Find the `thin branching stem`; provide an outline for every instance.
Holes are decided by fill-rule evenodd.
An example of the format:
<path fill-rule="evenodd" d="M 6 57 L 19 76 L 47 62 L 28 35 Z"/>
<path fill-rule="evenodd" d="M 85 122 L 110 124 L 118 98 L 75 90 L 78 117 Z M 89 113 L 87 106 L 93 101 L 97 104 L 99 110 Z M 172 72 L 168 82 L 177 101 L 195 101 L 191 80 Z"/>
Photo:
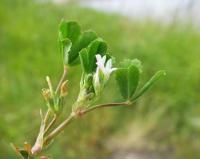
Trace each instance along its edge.
<path fill-rule="evenodd" d="M 56 128 L 46 137 L 44 141 L 44 145 L 47 144 L 56 136 L 62 131 L 63 131 L 66 126 L 70 123 L 71 123 L 72 119 L 73 120 L 75 116 L 76 115 L 72 113 L 69 117 L 65 120 Z"/>
<path fill-rule="evenodd" d="M 96 105 L 91 107 L 85 110 L 81 111 L 81 114 L 85 114 L 92 111 L 96 109 L 107 107 L 112 107 L 121 106 L 125 105 L 124 106 L 128 105 L 126 106 L 133 104 L 130 102 L 121 102 L 119 103 L 111 103 Z"/>
<path fill-rule="evenodd" d="M 49 107 L 44 118 L 44 124 L 46 125 L 48 121 L 49 117 L 51 113 L 51 111 Z"/>
<path fill-rule="evenodd" d="M 53 118 L 46 128 L 44 134 L 45 134 L 49 131 L 47 130 L 51 130 L 50 129 L 55 123 L 57 119 L 57 115 L 55 114 L 54 114 Z"/>
<path fill-rule="evenodd" d="M 64 81 L 67 74 L 67 67 L 64 65 L 63 73 L 59 82 L 56 89 L 55 93 L 59 93 L 58 92 L 63 82 Z"/>
<path fill-rule="evenodd" d="M 121 102 L 119 103 L 110 103 L 104 104 L 93 106 L 85 110 L 83 110 L 79 112 L 75 113 L 71 113 L 71 115 L 65 120 L 55 129 L 47 136 L 44 142 L 44 144 L 47 144 L 62 131 L 63 131 L 66 126 L 70 123 L 71 123 L 71 122 L 76 116 L 83 115 L 87 113 L 100 108 L 109 107 L 123 106 L 127 106 L 133 104 L 130 102 Z"/>

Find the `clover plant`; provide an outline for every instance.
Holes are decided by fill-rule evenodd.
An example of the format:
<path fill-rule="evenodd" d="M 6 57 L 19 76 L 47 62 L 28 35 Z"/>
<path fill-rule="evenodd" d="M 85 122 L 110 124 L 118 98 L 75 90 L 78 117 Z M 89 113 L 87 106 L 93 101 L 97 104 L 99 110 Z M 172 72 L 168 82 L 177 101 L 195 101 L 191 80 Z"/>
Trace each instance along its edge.
<path fill-rule="evenodd" d="M 42 94 L 46 102 L 47 108 L 45 115 L 40 110 L 41 122 L 39 132 L 35 142 L 32 146 L 25 141 L 23 148 L 19 148 L 13 144 L 11 145 L 21 159 L 32 159 L 39 157 L 43 159 L 49 158 L 41 155 L 44 149 L 46 149 L 49 144 L 52 143 L 56 136 L 60 134 L 65 127 L 74 120 L 78 119 L 81 116 L 83 116 L 92 111 L 106 107 L 116 107 L 121 106 L 123 107 L 130 106 L 152 86 L 161 76 L 165 75 L 165 71 L 158 71 L 142 87 L 139 87 L 140 76 L 142 72 L 142 63 L 137 59 L 126 59 L 120 62 L 119 66 L 113 66 L 114 57 L 108 53 L 107 43 L 92 30 L 82 31 L 78 23 L 72 21 L 68 22 L 62 20 L 59 27 L 59 32 L 58 34 L 60 50 L 63 58 L 63 73 L 57 87 L 53 87 L 50 77 L 46 77 L 48 87 L 42 89 Z M 67 116 L 67 114 L 62 114 L 64 106 L 64 100 L 70 91 L 68 89 L 68 82 L 67 78 L 69 69 L 77 65 L 80 65 L 82 70 L 82 74 L 80 82 L 80 91 L 72 107 L 71 113 Z M 97 102 L 110 78 L 113 74 L 115 77 L 119 92 L 123 98 L 123 101 L 116 103 L 114 102 L 95 105 Z M 58 124 L 58 119 L 61 115 L 66 116 L 65 120 Z"/>

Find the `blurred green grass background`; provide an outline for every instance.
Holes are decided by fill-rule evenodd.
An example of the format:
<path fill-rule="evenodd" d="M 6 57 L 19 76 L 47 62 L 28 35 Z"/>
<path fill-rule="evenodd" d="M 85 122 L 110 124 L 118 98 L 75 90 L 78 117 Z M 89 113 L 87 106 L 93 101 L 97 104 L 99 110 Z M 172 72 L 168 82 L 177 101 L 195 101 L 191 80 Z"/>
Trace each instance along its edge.
<path fill-rule="evenodd" d="M 122 141 L 129 136 L 127 133 L 131 133 L 131 137 L 134 138 L 134 131 L 126 131 L 127 127 L 135 126 L 133 130 L 141 130 L 137 133 L 146 134 L 142 137 L 148 142 L 142 146 L 152 147 L 157 150 L 161 148 L 172 150 L 173 158 L 200 158 L 199 150 L 200 144 L 200 117 L 200 35 L 198 30 L 194 28 L 192 24 L 188 24 L 174 23 L 170 25 L 164 25 L 149 21 L 138 22 L 115 14 L 108 14 L 102 13 L 89 9 L 83 9 L 74 4 L 61 5 L 57 5 L 49 3 L 35 3 L 31 1 L 19 0 L 0 0 L 0 111 L 1 115 L 0 126 L 0 158 L 16 158 L 9 145 L 10 141 L 20 146 L 24 141 L 34 142 L 34 138 L 38 132 L 39 122 L 40 122 L 39 111 L 41 107 L 45 110 L 44 102 L 39 91 L 45 86 L 45 76 L 48 75 L 52 78 L 54 84 L 58 81 L 62 70 L 61 56 L 59 52 L 57 34 L 59 21 L 63 18 L 67 20 L 75 20 L 79 22 L 83 29 L 92 29 L 96 31 L 98 35 L 104 38 L 109 43 L 109 52 L 116 57 L 116 62 L 124 58 L 139 58 L 143 63 L 144 68 L 142 77 L 142 81 L 146 81 L 154 72 L 160 69 L 165 69 L 167 72 L 167 77 L 158 82 L 150 92 L 149 92 L 130 108 L 119 108 L 102 110 L 95 113 L 92 113 L 69 126 L 64 133 L 59 136 L 52 147 L 46 153 L 52 155 L 52 158 L 87 159 L 97 159 L 106 158 L 112 150 L 108 150 L 105 145 L 110 138 L 114 138 L 115 134 L 121 134 L 120 138 L 116 137 L 116 140 Z M 74 100 L 79 89 L 80 71 L 80 67 L 74 67 L 69 71 L 70 90 L 65 110 L 66 115 L 70 110 L 70 107 Z M 116 100 L 119 96 L 114 83 L 110 82 L 101 100 L 104 101 Z M 138 143 L 123 143 L 120 145 L 126 147 L 126 144 L 137 148 Z"/>

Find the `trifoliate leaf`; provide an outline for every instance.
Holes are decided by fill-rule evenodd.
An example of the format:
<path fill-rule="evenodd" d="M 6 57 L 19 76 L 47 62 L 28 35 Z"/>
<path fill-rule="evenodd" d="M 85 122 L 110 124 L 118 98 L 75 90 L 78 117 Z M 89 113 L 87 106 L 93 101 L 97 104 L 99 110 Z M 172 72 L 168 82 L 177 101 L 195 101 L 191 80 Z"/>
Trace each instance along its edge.
<path fill-rule="evenodd" d="M 127 77 L 128 69 L 126 68 L 120 68 L 118 69 L 117 69 L 115 73 L 116 75 L 116 80 L 121 94 L 124 99 L 127 99 L 128 97 L 128 81 Z"/>
<path fill-rule="evenodd" d="M 61 53 L 63 54 L 63 61 L 65 65 L 68 65 L 71 61 L 71 57 L 70 59 L 72 53 L 71 50 L 72 46 L 78 39 L 81 33 L 81 30 L 79 25 L 75 22 L 67 22 L 63 20 L 62 19 L 59 29 L 59 41 Z"/>
<path fill-rule="evenodd" d="M 91 42 L 97 38 L 97 36 L 95 32 L 91 30 L 90 30 L 83 32 L 79 37 L 79 38 L 74 44 L 71 50 L 71 53 L 69 54 L 70 58 L 69 56 L 70 60 L 69 61 L 70 65 L 73 65 L 75 60 L 76 60 L 79 54 L 79 53 L 82 49 L 87 47 Z"/>
<path fill-rule="evenodd" d="M 60 24 L 59 31 L 59 41 L 62 41 L 66 39 L 66 38 L 70 39 L 73 44 L 79 37 L 81 33 L 81 30 L 79 25 L 78 24 L 78 23 L 72 21 L 68 22 L 67 22 L 63 20 L 62 20 Z"/>
<path fill-rule="evenodd" d="M 131 99 L 135 92 L 137 88 L 139 82 L 139 78 L 140 74 L 138 67 L 137 67 L 133 65 L 131 65 L 128 69 L 128 98 Z"/>
<path fill-rule="evenodd" d="M 142 72 L 142 64 L 140 60 L 136 59 L 130 60 L 131 59 L 126 59 L 122 61 L 121 64 L 122 67 L 127 68 L 131 65 L 133 65 L 137 67 L 139 70 L 141 74 Z"/>
<path fill-rule="evenodd" d="M 123 98 L 128 100 L 131 99 L 131 98 L 134 94 L 138 85 L 139 79 L 139 69 L 135 66 L 131 64 L 128 68 L 121 68 L 116 70 L 116 78 L 119 89 L 121 94 Z"/>
<path fill-rule="evenodd" d="M 88 62 L 89 64 L 88 57 L 88 50 L 85 48 L 81 50 L 79 54 L 80 58 L 81 65 L 83 70 L 85 73 L 89 72 L 89 66 Z"/>
<path fill-rule="evenodd" d="M 59 40 L 61 51 L 61 52 L 63 55 L 63 60 L 65 65 L 74 65 L 78 63 L 77 60 L 79 55 L 79 51 L 88 46 L 91 42 L 97 38 L 96 32 L 89 30 L 82 33 L 81 34 L 81 29 L 77 22 L 71 22 L 61 21 L 60 27 L 59 30 Z"/>
<path fill-rule="evenodd" d="M 146 82 L 146 83 L 141 89 L 132 99 L 133 100 L 135 100 L 145 93 L 148 89 L 149 91 L 149 89 L 157 80 L 161 78 L 161 77 L 166 75 L 166 72 L 162 70 L 163 71 L 160 71 L 156 72 L 150 80 Z"/>

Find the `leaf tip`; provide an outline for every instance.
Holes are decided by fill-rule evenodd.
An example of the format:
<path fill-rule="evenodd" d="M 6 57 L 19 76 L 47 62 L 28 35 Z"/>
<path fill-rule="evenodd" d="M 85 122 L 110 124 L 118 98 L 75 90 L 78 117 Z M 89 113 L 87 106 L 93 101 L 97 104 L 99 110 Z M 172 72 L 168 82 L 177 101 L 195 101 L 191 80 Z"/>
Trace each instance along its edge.
<path fill-rule="evenodd" d="M 166 76 L 167 74 L 165 70 L 161 70 L 156 73 L 159 74 L 161 76 Z"/>

